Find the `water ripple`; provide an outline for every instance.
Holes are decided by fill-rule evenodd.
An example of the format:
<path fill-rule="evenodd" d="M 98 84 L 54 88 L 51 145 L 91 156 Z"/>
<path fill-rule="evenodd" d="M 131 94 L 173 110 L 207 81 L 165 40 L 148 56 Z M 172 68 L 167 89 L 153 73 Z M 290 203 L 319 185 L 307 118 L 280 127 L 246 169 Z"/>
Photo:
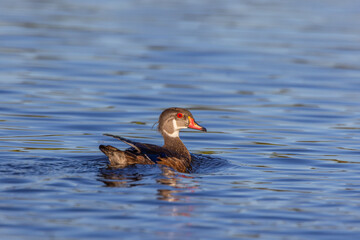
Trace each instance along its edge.
<path fill-rule="evenodd" d="M 360 233 L 358 225 L 358 196 L 360 191 L 359 138 L 360 121 L 359 46 L 359 3 L 353 0 L 341 1 L 250 1 L 228 1 L 219 3 L 207 0 L 162 2 L 156 1 L 108 1 L 104 4 L 86 1 L 21 1 L 3 1 L 0 16 L 0 73 L 1 77 L 0 122 L 0 235 L 7 239 L 115 239 L 122 238 L 145 239 L 313 239 L 356 239 Z M 128 146 L 101 136 L 107 132 L 149 143 L 162 145 L 162 136 L 152 127 L 162 109 L 174 106 L 190 108 L 198 122 L 207 127 L 208 133 L 185 131 L 180 135 L 194 158 L 192 174 L 181 174 L 160 166 L 133 166 L 123 169 L 108 169 L 106 157 L 97 149 L 100 144 L 113 144 L 122 149 Z"/>

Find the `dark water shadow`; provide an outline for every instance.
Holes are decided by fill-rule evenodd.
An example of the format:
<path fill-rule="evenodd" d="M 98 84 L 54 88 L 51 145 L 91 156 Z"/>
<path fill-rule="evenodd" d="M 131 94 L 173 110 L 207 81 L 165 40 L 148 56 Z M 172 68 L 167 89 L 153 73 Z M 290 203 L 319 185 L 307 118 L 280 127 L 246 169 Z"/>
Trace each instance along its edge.
<path fill-rule="evenodd" d="M 97 157 L 83 155 L 85 156 L 67 157 L 26 157 L 19 159 L 14 159 L 10 158 L 5 160 L 7 161 L 0 166 L 0 173 L 3 173 L 7 175 L 34 176 L 49 176 L 47 175 L 56 176 L 70 174 L 77 174 L 94 172 L 100 167 L 104 166 L 106 163 L 105 159 Z"/>
<path fill-rule="evenodd" d="M 191 173 L 198 174 L 212 174 L 221 171 L 225 170 L 228 168 L 232 167 L 232 164 L 227 160 L 223 158 L 217 157 L 211 155 L 199 154 L 191 154 L 192 156 L 192 169 Z"/>

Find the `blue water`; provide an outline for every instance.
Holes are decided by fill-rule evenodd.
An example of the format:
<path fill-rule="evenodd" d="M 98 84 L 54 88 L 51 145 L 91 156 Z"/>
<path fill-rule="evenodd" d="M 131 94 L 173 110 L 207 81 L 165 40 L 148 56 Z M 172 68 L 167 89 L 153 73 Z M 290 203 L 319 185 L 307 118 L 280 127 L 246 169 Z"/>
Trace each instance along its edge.
<path fill-rule="evenodd" d="M 217 1 L 203 0 L 191 1 L 129 0 L 121 1 L 20 0 L 1 2 L 0 14 L 0 239 L 282 239 L 286 240 L 331 239 L 357 239 L 360 234 L 360 19 L 360 2 L 355 0 L 273 1 Z M 158 166 L 135 166 L 110 172 L 107 168 L 107 159 L 98 149 L 99 144 L 109 144 L 125 149 L 127 145 L 101 134 L 112 133 L 138 141 L 162 145 L 161 135 L 152 127 L 162 110 L 173 106 L 189 108 L 199 123 L 208 129 L 207 133 L 183 131 L 181 137 L 196 159 L 194 173 L 186 174 L 165 171 Z"/>

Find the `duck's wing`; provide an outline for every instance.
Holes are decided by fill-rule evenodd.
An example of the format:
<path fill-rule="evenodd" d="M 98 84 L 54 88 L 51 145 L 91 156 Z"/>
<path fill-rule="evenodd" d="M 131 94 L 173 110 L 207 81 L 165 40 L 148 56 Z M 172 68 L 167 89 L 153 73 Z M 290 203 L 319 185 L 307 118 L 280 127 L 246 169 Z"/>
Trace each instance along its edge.
<path fill-rule="evenodd" d="M 165 148 L 152 144 L 148 144 L 136 142 L 130 140 L 116 135 L 110 134 L 103 134 L 103 135 L 115 138 L 116 139 L 120 140 L 125 143 L 129 145 L 134 148 L 135 152 L 139 154 L 145 154 L 149 156 L 152 159 L 151 155 L 157 155 L 163 157 L 164 157 L 167 155 L 169 155 L 168 150 L 165 149 Z"/>
<path fill-rule="evenodd" d="M 102 135 L 112 137 L 119 140 L 120 140 L 125 143 L 129 145 L 134 148 L 137 153 L 141 153 L 141 149 L 140 148 L 136 146 L 136 142 L 134 142 L 125 138 L 115 135 L 111 134 L 108 134 L 106 133 Z"/>

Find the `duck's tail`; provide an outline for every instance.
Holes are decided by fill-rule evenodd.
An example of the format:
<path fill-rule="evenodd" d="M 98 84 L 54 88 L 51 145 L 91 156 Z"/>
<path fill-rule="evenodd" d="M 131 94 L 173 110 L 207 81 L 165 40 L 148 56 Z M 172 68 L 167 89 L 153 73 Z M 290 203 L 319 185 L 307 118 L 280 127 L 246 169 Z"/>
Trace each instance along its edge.
<path fill-rule="evenodd" d="M 121 167 L 121 168 L 134 164 L 153 164 L 153 162 L 145 156 L 143 155 L 137 155 L 130 151 L 123 151 L 109 145 L 100 145 L 99 148 L 109 159 L 110 165 L 112 167 Z"/>
<path fill-rule="evenodd" d="M 110 162 L 110 166 L 116 167 L 114 166 L 123 167 L 124 167 L 130 164 L 128 161 L 135 157 L 130 155 L 134 155 L 128 152 L 122 151 L 114 147 L 109 145 L 105 146 L 106 145 L 100 145 L 99 148 L 109 159 Z"/>

